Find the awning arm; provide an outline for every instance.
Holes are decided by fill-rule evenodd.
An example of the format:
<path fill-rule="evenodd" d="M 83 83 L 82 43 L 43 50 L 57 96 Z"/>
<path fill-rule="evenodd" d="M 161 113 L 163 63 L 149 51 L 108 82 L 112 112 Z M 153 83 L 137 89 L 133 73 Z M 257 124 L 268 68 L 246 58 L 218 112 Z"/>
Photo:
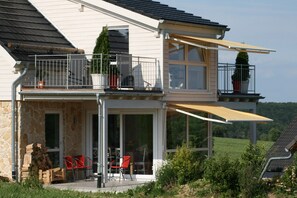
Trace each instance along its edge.
<path fill-rule="evenodd" d="M 173 37 L 170 37 L 170 39 L 181 43 L 187 44 L 192 46 L 197 47 L 208 50 L 219 50 L 230 51 L 234 51 L 234 49 L 229 48 L 225 48 L 211 47 L 202 45 L 192 42 L 191 42 L 184 40 Z M 239 51 L 241 50 L 236 50 Z"/>
<path fill-rule="evenodd" d="M 225 124 L 232 124 L 231 122 L 219 120 L 210 118 L 207 118 L 193 114 L 189 112 L 174 108 L 170 107 L 167 108 L 183 114 L 187 115 L 203 120 L 207 121 L 220 123 Z"/>

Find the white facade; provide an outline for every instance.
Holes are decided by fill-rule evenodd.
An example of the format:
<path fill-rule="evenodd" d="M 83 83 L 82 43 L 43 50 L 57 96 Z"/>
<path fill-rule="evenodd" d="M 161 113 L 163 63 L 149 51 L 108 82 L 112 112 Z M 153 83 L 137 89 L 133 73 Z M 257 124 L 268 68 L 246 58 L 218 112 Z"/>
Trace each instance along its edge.
<path fill-rule="evenodd" d="M 1 69 L 0 88 L 0 93 L 1 91 L 0 100 L 2 101 L 6 101 L 6 100 L 10 101 L 11 99 L 11 88 L 12 84 L 14 81 L 19 75 L 14 73 L 15 70 L 14 67 L 16 63 L 16 62 L 7 52 L 1 45 L 0 48 L 0 65 Z"/>

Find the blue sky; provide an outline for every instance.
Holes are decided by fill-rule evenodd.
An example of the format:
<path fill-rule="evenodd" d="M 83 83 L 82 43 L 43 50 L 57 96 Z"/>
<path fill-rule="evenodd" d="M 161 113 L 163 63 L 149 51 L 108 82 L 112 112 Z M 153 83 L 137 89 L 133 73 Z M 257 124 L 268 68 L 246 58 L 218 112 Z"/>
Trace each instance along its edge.
<path fill-rule="evenodd" d="M 231 40 L 264 47 L 277 50 L 270 54 L 249 54 L 250 58 L 250 64 L 256 65 L 256 91 L 266 98 L 261 102 L 297 102 L 297 10 L 297 0 L 291 0 L 282 1 L 276 0 L 251 0 L 247 1 L 231 0 L 218 1 L 216 0 L 158 0 L 161 2 L 201 17 L 227 25 L 231 30 L 226 33 L 225 39 Z M 225 62 L 234 63 L 237 54 L 233 52 L 224 52 L 220 54 L 220 62 Z"/>

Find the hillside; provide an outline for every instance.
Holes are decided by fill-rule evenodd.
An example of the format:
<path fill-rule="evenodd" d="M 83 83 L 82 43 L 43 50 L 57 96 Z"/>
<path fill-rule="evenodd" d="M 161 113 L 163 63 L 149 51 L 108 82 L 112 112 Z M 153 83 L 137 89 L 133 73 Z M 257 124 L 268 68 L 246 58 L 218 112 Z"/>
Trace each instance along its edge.
<path fill-rule="evenodd" d="M 273 119 L 275 121 L 271 122 L 257 125 L 257 135 L 258 140 L 274 141 L 278 138 L 280 134 L 289 124 L 297 115 L 297 103 L 274 103 L 271 102 L 267 103 L 258 103 L 257 108 L 257 113 L 259 114 Z M 249 123 L 239 122 L 231 125 L 214 124 L 213 127 L 214 136 L 220 137 L 239 138 L 248 138 L 249 127 Z"/>
<path fill-rule="evenodd" d="M 226 138 L 214 137 L 214 156 L 224 155 L 226 154 L 232 159 L 239 159 L 244 151 L 245 151 L 248 144 L 249 144 L 249 140 L 247 139 L 242 139 Z M 273 144 L 275 142 L 267 141 L 258 141 L 257 144 L 261 147 L 263 147 L 265 151 L 268 151 Z"/>

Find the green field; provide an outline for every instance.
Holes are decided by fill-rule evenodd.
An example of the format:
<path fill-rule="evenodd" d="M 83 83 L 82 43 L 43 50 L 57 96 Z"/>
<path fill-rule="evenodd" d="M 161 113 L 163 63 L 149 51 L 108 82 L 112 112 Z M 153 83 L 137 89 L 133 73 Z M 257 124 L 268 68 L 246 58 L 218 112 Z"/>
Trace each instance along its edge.
<path fill-rule="evenodd" d="M 236 158 L 240 158 L 241 154 L 245 151 L 246 147 L 249 143 L 249 140 L 247 139 L 240 139 L 228 138 L 214 137 L 214 156 L 223 155 L 228 154 L 230 158 L 234 159 Z M 258 145 L 264 148 L 266 151 L 270 149 L 274 142 L 264 141 L 258 141 L 257 144 Z"/>

